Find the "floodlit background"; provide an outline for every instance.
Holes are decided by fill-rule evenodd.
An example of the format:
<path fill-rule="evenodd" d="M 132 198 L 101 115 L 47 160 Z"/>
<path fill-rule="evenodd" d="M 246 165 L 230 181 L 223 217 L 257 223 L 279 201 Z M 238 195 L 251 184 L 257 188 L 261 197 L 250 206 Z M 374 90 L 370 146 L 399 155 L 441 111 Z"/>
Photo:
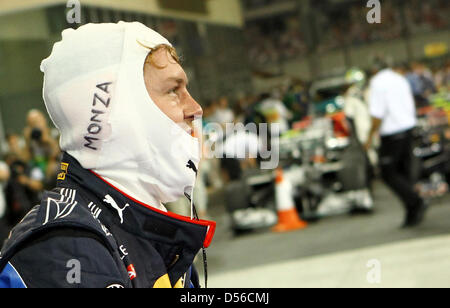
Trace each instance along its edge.
<path fill-rule="evenodd" d="M 450 197 L 448 192 L 450 153 L 449 145 L 450 135 L 450 2 L 446 0 L 381 1 L 381 23 L 368 23 L 373 7 L 366 7 L 367 0 L 92 0 L 71 1 L 47 0 L 0 0 L 0 179 L 3 190 L 0 196 L 0 239 L 4 240 L 9 230 L 38 200 L 43 190 L 52 188 L 60 154 L 57 143 L 58 133 L 50 124 L 42 98 L 42 74 L 39 69 L 40 62 L 50 54 L 53 44 L 60 40 L 63 29 L 89 23 L 139 21 L 161 33 L 173 43 L 183 60 L 183 66 L 189 76 L 191 94 L 204 108 L 204 127 L 208 128 L 208 123 L 257 123 L 279 123 L 281 128 L 279 143 L 279 172 L 259 168 L 259 160 L 207 158 L 202 161 L 195 197 L 200 217 L 218 222 L 215 239 L 208 251 L 208 275 L 210 287 L 449 287 L 450 233 Z M 415 136 L 415 160 L 410 171 L 416 190 L 432 204 L 423 224 L 415 228 L 400 229 L 405 214 L 401 203 L 381 180 L 377 166 L 377 144 L 368 154 L 372 167 L 368 173 L 361 149 L 352 143 L 356 131 L 361 135 L 367 134 L 370 123 L 366 115 L 368 86 L 376 59 L 383 59 L 412 83 L 419 121 Z M 356 127 L 347 122 L 345 93 L 351 86 L 359 91 L 362 111 L 353 115 Z M 289 217 L 304 227 L 279 233 L 280 210 L 293 209 L 295 214 Z M 48 121 L 48 131 L 41 132 L 47 141 L 35 151 L 29 151 L 29 140 L 36 136 L 35 125 Z M 170 210 L 186 215 L 190 215 L 187 203 L 181 200 L 168 206 Z M 254 140 L 236 137 L 230 147 L 251 146 Z M 69 23 L 75 4 L 80 3 L 80 23 Z M 217 142 L 217 134 L 205 128 L 204 140 Z M 200 255 L 196 262 L 201 273 L 204 264 Z"/>

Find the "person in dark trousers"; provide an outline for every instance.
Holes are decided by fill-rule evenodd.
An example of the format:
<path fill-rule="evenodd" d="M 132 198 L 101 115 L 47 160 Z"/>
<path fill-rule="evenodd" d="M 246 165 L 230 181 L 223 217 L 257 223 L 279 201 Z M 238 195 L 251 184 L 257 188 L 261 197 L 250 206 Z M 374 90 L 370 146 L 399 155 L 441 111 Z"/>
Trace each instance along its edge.
<path fill-rule="evenodd" d="M 376 73 L 370 83 L 369 106 L 372 119 L 372 124 L 368 139 L 365 145 L 366 150 L 370 148 L 375 134 L 379 133 L 381 140 L 381 146 L 379 150 L 379 162 L 383 180 L 395 193 L 402 201 L 406 210 L 406 215 L 403 227 L 413 227 L 419 225 L 423 220 L 427 205 L 415 190 L 409 172 L 413 156 L 413 130 L 417 123 L 415 104 L 411 88 L 407 80 L 401 75 L 390 69 L 383 60 L 378 60 Z"/>
<path fill-rule="evenodd" d="M 60 146 L 64 153 L 57 178 L 57 187 L 44 193 L 39 205 L 33 207 L 19 224 L 15 226 L 2 248 L 0 262 L 0 287 L 35 288 L 179 288 L 201 287 L 194 264 L 196 254 L 210 245 L 216 223 L 198 219 L 194 206 L 191 201 L 191 216 L 185 217 L 166 211 L 164 204 L 186 197 L 191 200 L 200 159 L 199 139 L 195 135 L 194 119 L 202 115 L 202 108 L 190 95 L 187 89 L 188 80 L 174 48 L 165 38 L 138 22 L 112 24 L 89 24 L 62 32 L 62 40 L 54 45 L 51 55 L 41 63 L 41 70 L 44 74 L 43 96 L 49 115 L 61 133 Z"/>

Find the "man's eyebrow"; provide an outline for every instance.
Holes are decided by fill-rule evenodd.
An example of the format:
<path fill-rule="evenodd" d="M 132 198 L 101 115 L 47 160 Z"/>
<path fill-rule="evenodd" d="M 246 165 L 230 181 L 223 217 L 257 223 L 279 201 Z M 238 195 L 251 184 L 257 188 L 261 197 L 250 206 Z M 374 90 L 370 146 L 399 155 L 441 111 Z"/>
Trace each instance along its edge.
<path fill-rule="evenodd" d="M 188 78 L 178 77 L 170 77 L 165 81 L 171 81 L 175 82 L 179 84 L 181 84 L 185 83 L 187 85 L 189 84 L 189 80 Z"/>

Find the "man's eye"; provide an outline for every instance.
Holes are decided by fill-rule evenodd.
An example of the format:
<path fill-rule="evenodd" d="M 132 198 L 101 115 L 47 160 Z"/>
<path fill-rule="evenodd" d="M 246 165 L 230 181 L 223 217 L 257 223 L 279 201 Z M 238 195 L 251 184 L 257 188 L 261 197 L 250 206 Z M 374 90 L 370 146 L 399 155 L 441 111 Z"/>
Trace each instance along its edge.
<path fill-rule="evenodd" d="M 177 94 L 177 92 L 179 89 L 179 87 L 175 87 L 175 88 L 170 89 L 168 93 L 169 94 Z"/>

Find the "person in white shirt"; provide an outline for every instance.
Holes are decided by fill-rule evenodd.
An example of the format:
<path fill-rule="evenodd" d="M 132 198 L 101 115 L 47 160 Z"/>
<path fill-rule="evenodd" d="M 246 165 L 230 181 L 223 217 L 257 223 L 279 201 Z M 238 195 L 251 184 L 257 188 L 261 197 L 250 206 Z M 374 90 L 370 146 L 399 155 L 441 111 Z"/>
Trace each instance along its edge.
<path fill-rule="evenodd" d="M 280 133 L 286 132 L 289 128 L 288 120 L 293 117 L 292 116 L 291 112 L 288 110 L 281 100 L 275 97 L 269 97 L 264 98 L 260 105 L 259 109 L 263 113 L 266 118 L 268 123 L 275 123 L 279 124 L 280 129 Z"/>
<path fill-rule="evenodd" d="M 227 97 L 221 97 L 218 102 L 217 104 L 217 108 L 213 116 L 213 120 L 223 126 L 224 128 L 227 123 L 233 123 L 234 121 L 235 116 L 232 109 L 229 108 L 229 102 Z"/>
<path fill-rule="evenodd" d="M 406 211 L 406 216 L 403 227 L 412 227 L 422 223 L 427 206 L 424 201 L 415 191 L 409 175 L 413 152 L 413 138 L 412 131 L 417 122 L 415 104 L 411 88 L 406 78 L 390 69 L 380 61 L 378 71 L 372 79 L 370 83 L 369 106 L 372 122 L 372 126 L 365 147 L 368 151 L 371 147 L 373 138 L 378 132 L 381 138 L 381 146 L 379 150 L 379 162 L 383 180 L 396 194 L 404 204 Z"/>

